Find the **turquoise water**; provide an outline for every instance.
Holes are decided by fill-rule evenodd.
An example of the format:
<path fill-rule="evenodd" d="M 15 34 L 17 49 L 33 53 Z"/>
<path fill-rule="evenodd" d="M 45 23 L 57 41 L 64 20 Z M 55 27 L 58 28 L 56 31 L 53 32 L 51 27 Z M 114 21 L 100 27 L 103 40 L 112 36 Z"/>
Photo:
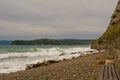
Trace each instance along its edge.
<path fill-rule="evenodd" d="M 0 54 L 5 53 L 11 53 L 16 52 L 20 53 L 25 52 L 36 52 L 40 50 L 38 49 L 42 49 L 55 48 L 61 48 L 65 49 L 69 48 L 80 47 L 82 48 L 90 46 L 91 45 L 36 45 L 38 46 L 34 45 L 0 45 Z"/>

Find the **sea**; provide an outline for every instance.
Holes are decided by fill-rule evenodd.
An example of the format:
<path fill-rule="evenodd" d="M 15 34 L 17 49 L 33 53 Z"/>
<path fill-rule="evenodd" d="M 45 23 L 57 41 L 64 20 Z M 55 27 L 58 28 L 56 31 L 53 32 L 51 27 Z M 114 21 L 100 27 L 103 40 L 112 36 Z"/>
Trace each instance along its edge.
<path fill-rule="evenodd" d="M 51 60 L 57 60 L 57 61 L 65 59 L 72 59 L 73 57 L 77 57 L 83 55 L 96 53 L 99 51 L 90 48 L 90 44 L 86 45 L 0 45 L 0 73 L 7 73 L 14 72 L 22 70 L 25 70 L 26 69 L 26 65 L 33 64 L 38 63 L 36 62 L 41 62 Z M 94 53 L 89 53 L 92 51 Z M 73 54 L 74 53 L 76 54 Z"/>

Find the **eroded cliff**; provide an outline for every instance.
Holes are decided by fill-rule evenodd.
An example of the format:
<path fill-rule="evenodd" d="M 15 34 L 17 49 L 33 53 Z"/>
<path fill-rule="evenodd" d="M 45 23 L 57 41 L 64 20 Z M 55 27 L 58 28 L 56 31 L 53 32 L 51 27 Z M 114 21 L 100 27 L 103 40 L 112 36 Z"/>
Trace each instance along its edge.
<path fill-rule="evenodd" d="M 119 48 L 120 42 L 120 0 L 119 1 L 113 14 L 111 17 L 111 20 L 108 28 L 104 34 L 97 40 L 92 43 L 92 48 L 101 49 L 108 49 L 112 47 Z"/>
<path fill-rule="evenodd" d="M 106 53 L 107 54 L 106 58 L 112 58 L 114 60 L 115 66 L 118 72 L 120 73 L 120 0 L 119 0 L 114 12 L 112 16 L 111 15 L 111 20 L 107 30 L 106 31 L 100 38 L 94 41 L 93 42 L 91 47 L 95 49 L 101 50 L 102 49 L 106 50 L 105 54 Z"/>

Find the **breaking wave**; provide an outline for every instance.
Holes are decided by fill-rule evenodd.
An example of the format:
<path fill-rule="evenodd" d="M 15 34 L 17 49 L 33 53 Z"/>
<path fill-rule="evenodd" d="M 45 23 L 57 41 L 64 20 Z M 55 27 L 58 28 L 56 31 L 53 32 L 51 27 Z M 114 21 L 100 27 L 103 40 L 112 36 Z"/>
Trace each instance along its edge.
<path fill-rule="evenodd" d="M 17 51 L 13 52 L 15 51 L 5 53 L 4 51 L 4 53 L 0 53 L 0 73 L 4 73 L 15 72 L 20 70 L 24 70 L 26 68 L 26 64 L 33 64 L 39 62 L 43 62 L 44 60 L 48 61 L 46 60 L 55 60 L 70 59 L 73 57 L 77 57 L 83 54 L 85 55 L 88 54 L 96 53 L 99 51 L 92 49 L 90 49 L 90 46 L 85 46 L 87 47 L 73 47 L 69 48 L 71 47 L 65 48 L 60 47 L 44 48 L 29 48 L 29 50 L 21 52 L 15 52 Z"/>

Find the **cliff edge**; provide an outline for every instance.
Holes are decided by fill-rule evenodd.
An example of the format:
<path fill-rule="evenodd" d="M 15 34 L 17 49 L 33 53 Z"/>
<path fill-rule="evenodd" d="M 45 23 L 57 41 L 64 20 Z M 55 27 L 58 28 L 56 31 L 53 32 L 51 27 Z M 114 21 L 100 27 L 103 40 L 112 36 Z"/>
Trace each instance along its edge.
<path fill-rule="evenodd" d="M 107 30 L 106 31 L 100 38 L 95 41 L 94 40 L 91 47 L 97 49 L 107 49 L 112 47 L 119 48 L 120 50 L 119 44 L 120 46 L 120 41 L 119 43 L 120 39 L 120 0 L 119 0 L 115 10 L 112 16 L 111 15 L 111 20 Z"/>

